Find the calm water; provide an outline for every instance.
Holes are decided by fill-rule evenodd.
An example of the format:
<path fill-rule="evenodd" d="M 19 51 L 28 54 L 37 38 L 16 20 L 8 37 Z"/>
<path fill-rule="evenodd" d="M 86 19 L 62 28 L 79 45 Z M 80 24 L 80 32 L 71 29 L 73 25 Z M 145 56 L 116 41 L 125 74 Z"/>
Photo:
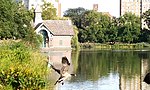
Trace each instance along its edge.
<path fill-rule="evenodd" d="M 73 51 L 59 52 L 52 52 L 48 55 L 51 57 L 51 61 L 55 66 L 59 66 L 60 62 L 62 56 L 67 56 L 70 61 L 72 65 L 71 68 L 71 72 L 75 73 L 78 75 L 76 77 L 72 77 L 71 80 L 65 81 L 65 84 L 63 85 L 59 85 L 59 84 L 54 88 L 57 90 L 147 90 L 149 87 L 149 85 L 148 85 L 142 81 L 146 73 L 149 72 L 150 62 L 150 51 L 124 51 L 119 50 L 105 51 L 100 51 L 86 50 L 88 51 L 83 51 L 77 52 Z M 57 58 L 60 61 L 56 61 Z"/>

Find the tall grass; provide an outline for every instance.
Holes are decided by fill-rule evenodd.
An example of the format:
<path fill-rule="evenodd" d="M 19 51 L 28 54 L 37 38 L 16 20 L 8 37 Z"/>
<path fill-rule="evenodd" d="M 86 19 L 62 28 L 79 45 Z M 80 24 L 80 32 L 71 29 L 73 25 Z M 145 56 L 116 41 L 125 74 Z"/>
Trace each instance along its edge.
<path fill-rule="evenodd" d="M 25 45 L 24 43 L 20 42 L 13 42 L 11 41 L 7 42 L 3 41 L 5 42 L 0 43 L 0 89 L 5 90 L 19 90 L 17 89 L 26 90 L 40 90 L 45 88 L 48 81 L 46 80 L 47 68 L 46 61 L 45 63 L 46 57 L 42 55 L 41 54 L 38 50 L 34 50 L 31 48 Z"/>

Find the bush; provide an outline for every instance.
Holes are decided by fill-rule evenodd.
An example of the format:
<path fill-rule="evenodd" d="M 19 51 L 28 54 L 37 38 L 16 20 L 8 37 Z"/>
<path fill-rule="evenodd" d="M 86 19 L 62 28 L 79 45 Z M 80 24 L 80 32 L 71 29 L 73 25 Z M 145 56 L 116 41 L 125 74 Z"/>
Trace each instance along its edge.
<path fill-rule="evenodd" d="M 43 56 L 37 51 L 33 51 L 30 47 L 25 46 L 23 43 L 19 42 L 4 42 L 0 44 L 0 67 L 0 89 L 7 90 L 11 88 L 14 90 L 20 89 L 27 90 L 31 89 L 32 90 L 40 90 L 45 87 L 46 83 L 47 82 L 45 78 L 47 70 L 46 63 L 44 60 L 47 58 Z"/>

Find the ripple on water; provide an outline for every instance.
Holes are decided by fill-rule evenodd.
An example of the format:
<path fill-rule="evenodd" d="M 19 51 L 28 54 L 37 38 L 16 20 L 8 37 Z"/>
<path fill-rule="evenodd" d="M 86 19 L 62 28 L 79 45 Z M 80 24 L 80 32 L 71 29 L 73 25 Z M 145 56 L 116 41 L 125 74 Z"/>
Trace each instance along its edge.
<path fill-rule="evenodd" d="M 77 81 L 73 82 L 65 82 L 65 84 L 64 85 L 60 85 L 58 86 L 58 90 L 119 90 L 119 86 L 118 88 L 119 84 L 119 75 L 117 74 L 114 75 L 110 73 L 108 77 L 100 78 L 98 79 L 100 80 L 94 81 L 90 81 L 76 82 Z"/>

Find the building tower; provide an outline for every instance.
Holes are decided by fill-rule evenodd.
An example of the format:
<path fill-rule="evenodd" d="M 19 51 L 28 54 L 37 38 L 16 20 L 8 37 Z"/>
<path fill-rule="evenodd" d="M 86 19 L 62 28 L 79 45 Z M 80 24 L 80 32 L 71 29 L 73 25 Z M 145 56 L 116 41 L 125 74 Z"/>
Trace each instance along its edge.
<path fill-rule="evenodd" d="M 98 4 L 93 4 L 93 10 L 98 11 Z"/>
<path fill-rule="evenodd" d="M 34 18 L 34 26 L 36 26 L 38 24 L 43 22 L 42 17 L 42 10 L 39 4 L 38 4 L 35 9 L 34 14 L 35 15 Z"/>
<path fill-rule="evenodd" d="M 142 0 L 142 2 L 141 4 L 141 0 L 120 0 L 120 16 L 124 15 L 126 12 L 130 12 L 136 14 L 134 15 L 140 16 L 141 10 L 142 12 L 142 13 L 148 10 L 149 8 L 150 10 L 150 0 Z M 141 9 L 142 6 L 142 11 Z"/>
<path fill-rule="evenodd" d="M 57 0 L 58 2 L 57 15 L 57 16 L 61 17 L 61 2 L 60 4 L 59 0 Z"/>

